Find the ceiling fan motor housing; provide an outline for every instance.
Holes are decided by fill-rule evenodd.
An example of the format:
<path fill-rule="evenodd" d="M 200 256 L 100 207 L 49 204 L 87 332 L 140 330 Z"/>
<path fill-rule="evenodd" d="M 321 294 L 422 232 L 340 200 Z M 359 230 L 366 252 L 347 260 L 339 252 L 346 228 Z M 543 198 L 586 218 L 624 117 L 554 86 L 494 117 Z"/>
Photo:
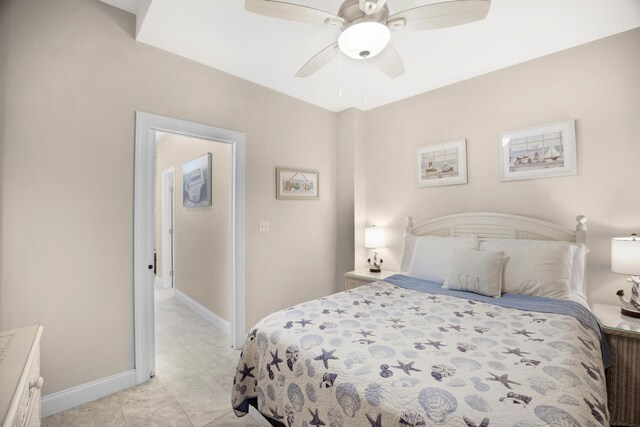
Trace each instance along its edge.
<path fill-rule="evenodd" d="M 385 25 L 389 16 L 389 10 L 387 5 L 385 4 L 377 14 L 368 15 L 360 9 L 359 0 L 345 0 L 338 11 L 338 16 L 345 20 L 345 28 L 360 22 L 377 22 Z"/>
<path fill-rule="evenodd" d="M 365 59 L 373 57 L 380 53 L 388 44 L 390 37 L 390 32 L 386 25 L 389 13 L 386 3 L 378 13 L 369 15 L 362 11 L 358 0 L 346 0 L 342 5 L 337 15 L 345 20 L 345 26 L 338 42 L 342 52 L 348 56 L 355 59 Z"/>

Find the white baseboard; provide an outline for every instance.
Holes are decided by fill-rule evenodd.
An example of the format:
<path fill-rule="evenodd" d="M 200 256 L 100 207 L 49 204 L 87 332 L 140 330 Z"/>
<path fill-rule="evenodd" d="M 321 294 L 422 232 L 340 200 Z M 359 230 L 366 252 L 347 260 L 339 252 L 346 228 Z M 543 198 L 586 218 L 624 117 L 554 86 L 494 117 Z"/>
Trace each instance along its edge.
<path fill-rule="evenodd" d="M 135 370 L 134 369 L 83 384 L 64 390 L 47 395 L 42 398 L 42 416 L 43 418 L 63 411 L 85 403 L 90 402 L 115 393 L 135 386 Z"/>
<path fill-rule="evenodd" d="M 158 276 L 156 274 L 154 281 L 154 287 L 158 288 L 162 288 L 164 287 L 163 284 L 162 279 Z"/>
<path fill-rule="evenodd" d="M 219 329 L 227 334 L 229 334 L 230 329 L 229 322 L 225 320 L 187 295 L 178 289 L 176 287 L 174 296 L 180 301 L 213 325 Z"/>

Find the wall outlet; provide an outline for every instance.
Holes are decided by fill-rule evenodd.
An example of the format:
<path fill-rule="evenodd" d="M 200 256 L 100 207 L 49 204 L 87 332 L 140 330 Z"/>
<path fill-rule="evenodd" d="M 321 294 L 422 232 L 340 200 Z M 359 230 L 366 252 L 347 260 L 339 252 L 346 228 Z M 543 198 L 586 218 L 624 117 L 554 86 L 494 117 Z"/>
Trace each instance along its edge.
<path fill-rule="evenodd" d="M 259 231 L 262 232 L 269 232 L 269 228 L 270 224 L 269 221 L 264 220 L 260 220 L 259 225 Z"/>

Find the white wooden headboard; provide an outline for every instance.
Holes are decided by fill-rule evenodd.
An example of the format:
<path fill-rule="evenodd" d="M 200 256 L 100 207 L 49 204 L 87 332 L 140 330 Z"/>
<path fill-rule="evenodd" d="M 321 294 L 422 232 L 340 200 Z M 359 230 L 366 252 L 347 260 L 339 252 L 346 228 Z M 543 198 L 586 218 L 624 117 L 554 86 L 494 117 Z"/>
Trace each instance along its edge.
<path fill-rule="evenodd" d="M 490 239 L 494 238 L 511 239 L 548 240 L 575 242 L 587 245 L 587 217 L 582 215 L 576 218 L 577 224 L 574 230 L 552 223 L 529 217 L 507 214 L 481 212 L 483 213 L 466 213 L 444 216 L 430 220 L 416 226 L 413 225 L 413 217 L 409 216 L 406 231 L 415 235 L 431 235 L 445 237 L 452 237 L 468 235 L 475 235 L 482 239 Z"/>

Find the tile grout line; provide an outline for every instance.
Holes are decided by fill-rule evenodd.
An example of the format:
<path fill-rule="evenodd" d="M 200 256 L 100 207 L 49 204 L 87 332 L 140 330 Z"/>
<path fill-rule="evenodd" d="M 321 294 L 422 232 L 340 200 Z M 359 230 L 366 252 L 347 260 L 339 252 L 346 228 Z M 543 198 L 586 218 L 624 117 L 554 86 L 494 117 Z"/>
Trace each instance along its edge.
<path fill-rule="evenodd" d="M 118 401 L 121 413 L 126 427 L 130 427 L 126 417 L 122 406 L 122 402 L 121 398 L 120 393 L 116 393 L 116 397 Z"/>

